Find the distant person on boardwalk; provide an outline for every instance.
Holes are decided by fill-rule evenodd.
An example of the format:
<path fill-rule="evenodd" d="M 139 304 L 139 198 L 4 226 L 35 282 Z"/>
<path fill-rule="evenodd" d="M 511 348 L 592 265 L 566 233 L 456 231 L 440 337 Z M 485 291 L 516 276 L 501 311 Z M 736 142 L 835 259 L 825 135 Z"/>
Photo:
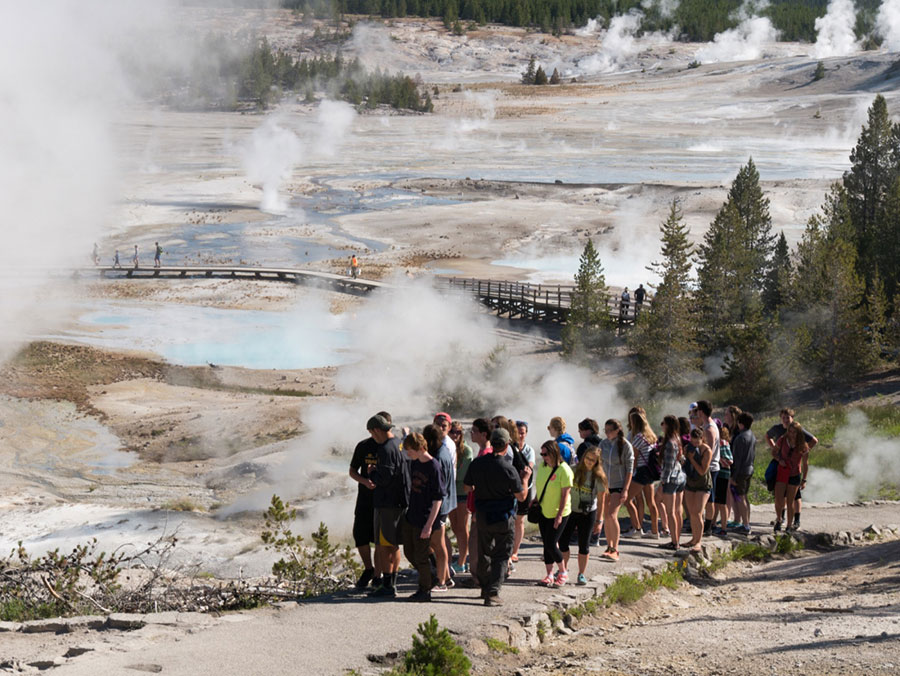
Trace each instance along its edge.
<path fill-rule="evenodd" d="M 92 260 L 94 265 L 97 266 L 100 264 L 100 257 L 99 248 L 97 243 L 93 244 Z"/>
<path fill-rule="evenodd" d="M 161 255 L 163 251 L 161 247 L 158 242 L 155 243 L 154 266 L 155 268 L 159 268 L 161 264 Z"/>
<path fill-rule="evenodd" d="M 511 463 L 505 459 L 510 439 L 507 430 L 499 428 L 490 433 L 491 452 L 474 459 L 470 465 L 464 478 L 464 484 L 470 492 L 474 492 L 478 542 L 477 551 L 477 574 L 485 606 L 502 605 L 499 593 L 507 571 L 508 563 L 513 548 L 516 501 L 525 499 L 528 489 Z M 530 467 L 524 471 L 530 477 Z"/>
<path fill-rule="evenodd" d="M 118 248 L 117 250 L 116 248 L 114 257 L 113 266 L 115 268 L 121 268 L 120 258 Z"/>
<path fill-rule="evenodd" d="M 139 266 L 139 264 L 138 245 L 134 245 L 134 252 L 132 261 L 134 269 L 137 269 Z"/>
<path fill-rule="evenodd" d="M 358 259 L 355 254 L 350 257 L 350 273 L 351 277 L 355 279 L 359 277 L 359 263 Z"/>
<path fill-rule="evenodd" d="M 621 301 L 620 320 L 624 321 L 627 317 L 629 309 L 630 303 L 630 295 L 627 287 L 626 286 L 621 295 Z"/>
<path fill-rule="evenodd" d="M 637 289 L 636 289 L 634 294 L 635 300 L 635 316 L 641 311 L 643 303 L 645 298 L 646 292 L 642 284 L 641 283 Z"/>

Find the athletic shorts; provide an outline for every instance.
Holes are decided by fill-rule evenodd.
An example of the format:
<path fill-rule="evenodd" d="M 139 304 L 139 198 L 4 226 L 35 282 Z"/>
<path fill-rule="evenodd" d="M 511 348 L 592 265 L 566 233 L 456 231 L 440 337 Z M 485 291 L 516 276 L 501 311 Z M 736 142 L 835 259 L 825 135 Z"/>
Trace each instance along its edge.
<path fill-rule="evenodd" d="M 748 475 L 741 477 L 733 477 L 732 479 L 735 493 L 740 496 L 744 496 L 747 495 L 752 475 Z"/>
<path fill-rule="evenodd" d="M 709 502 L 714 504 L 716 493 L 717 479 L 719 471 L 710 471 L 711 481 L 711 486 L 709 492 Z"/>
<path fill-rule="evenodd" d="M 530 499 L 525 501 L 517 501 L 516 514 L 518 516 L 526 516 L 532 501 Z"/>
<path fill-rule="evenodd" d="M 362 510 L 356 513 L 355 512 L 352 532 L 356 548 L 367 546 L 375 541 L 374 510 Z"/>
<path fill-rule="evenodd" d="M 615 488 L 608 488 L 608 492 L 611 494 L 614 493 L 622 493 L 623 491 L 623 487 L 619 487 Z"/>
<path fill-rule="evenodd" d="M 802 498 L 802 493 L 801 489 L 798 489 L 795 499 L 796 500 L 801 500 Z M 802 476 L 801 478 L 801 484 L 802 482 Z"/>
<path fill-rule="evenodd" d="M 375 508 L 374 513 L 374 529 L 377 537 L 376 544 L 391 546 L 399 546 L 402 541 L 402 528 L 401 524 L 405 513 L 405 508 Z"/>
<path fill-rule="evenodd" d="M 632 480 L 643 486 L 654 484 L 654 480 L 650 474 L 649 467 L 643 466 L 638 468 Z"/>
<path fill-rule="evenodd" d="M 664 494 L 674 494 L 682 492 L 685 490 L 685 485 L 684 481 L 679 483 L 662 483 L 662 490 Z"/>
<path fill-rule="evenodd" d="M 802 474 L 797 474 L 789 478 L 787 483 L 792 486 L 799 486 L 802 481 Z"/>
<path fill-rule="evenodd" d="M 729 483 L 729 478 L 718 476 L 716 480 L 715 489 L 714 504 L 721 505 L 727 504 L 727 499 Z"/>

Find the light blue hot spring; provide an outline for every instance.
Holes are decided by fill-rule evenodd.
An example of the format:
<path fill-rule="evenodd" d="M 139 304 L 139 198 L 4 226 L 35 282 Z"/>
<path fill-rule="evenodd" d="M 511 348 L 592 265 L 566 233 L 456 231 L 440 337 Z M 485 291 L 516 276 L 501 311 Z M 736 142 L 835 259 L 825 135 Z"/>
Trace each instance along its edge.
<path fill-rule="evenodd" d="M 172 363 L 189 366 L 210 364 L 236 366 L 258 369 L 300 369 L 342 364 L 352 359 L 348 347 L 350 334 L 339 326 L 339 319 L 319 311 L 313 317 L 300 309 L 284 312 L 229 310 L 192 306 L 154 303 L 126 304 L 116 302 L 86 304 L 75 328 L 57 336 L 104 348 L 152 351 Z"/>

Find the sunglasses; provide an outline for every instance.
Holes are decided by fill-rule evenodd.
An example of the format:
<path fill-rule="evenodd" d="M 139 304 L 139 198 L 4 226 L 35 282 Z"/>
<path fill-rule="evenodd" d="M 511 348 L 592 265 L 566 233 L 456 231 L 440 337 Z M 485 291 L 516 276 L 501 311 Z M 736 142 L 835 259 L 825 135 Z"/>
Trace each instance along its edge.
<path fill-rule="evenodd" d="M 542 457 L 547 457 L 549 454 L 545 452 L 541 452 L 540 455 Z"/>

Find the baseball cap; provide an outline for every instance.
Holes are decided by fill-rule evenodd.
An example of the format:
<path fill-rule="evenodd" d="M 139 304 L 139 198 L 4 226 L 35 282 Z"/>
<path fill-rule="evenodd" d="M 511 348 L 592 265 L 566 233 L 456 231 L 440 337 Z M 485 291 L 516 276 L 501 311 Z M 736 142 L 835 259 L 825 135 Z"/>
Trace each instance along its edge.
<path fill-rule="evenodd" d="M 491 433 L 490 441 L 492 447 L 496 448 L 506 446 L 510 443 L 510 436 L 507 430 L 503 428 L 496 428 Z"/>
<path fill-rule="evenodd" d="M 452 423 L 452 419 L 450 415 L 444 412 L 439 412 L 434 415 L 434 421 L 441 419 L 445 419 L 448 423 Z"/>
<path fill-rule="evenodd" d="M 388 431 L 392 429 L 392 424 L 387 421 L 382 415 L 375 415 L 369 419 L 366 426 L 367 430 L 375 430 Z"/>

